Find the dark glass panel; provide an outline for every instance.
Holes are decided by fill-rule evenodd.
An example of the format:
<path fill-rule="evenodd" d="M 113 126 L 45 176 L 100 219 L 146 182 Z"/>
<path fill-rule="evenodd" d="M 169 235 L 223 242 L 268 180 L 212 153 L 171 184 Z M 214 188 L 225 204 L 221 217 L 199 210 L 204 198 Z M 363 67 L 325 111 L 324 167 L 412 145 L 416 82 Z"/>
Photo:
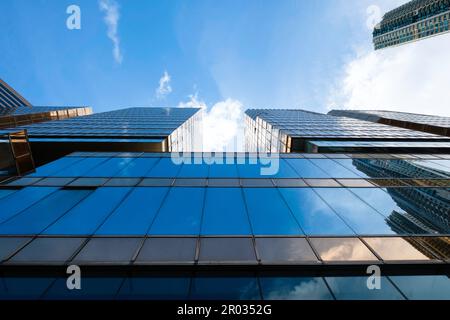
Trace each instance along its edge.
<path fill-rule="evenodd" d="M 231 263 L 236 262 L 248 264 L 257 264 L 252 238 L 202 238 L 200 244 L 200 251 L 199 262 L 204 263 Z"/>
<path fill-rule="evenodd" d="M 376 261 L 378 260 L 372 252 L 357 238 L 311 238 L 310 240 L 316 251 L 320 256 L 322 260 L 327 262 L 344 261 Z"/>
<path fill-rule="evenodd" d="M 145 242 L 135 262 L 141 264 L 149 263 L 162 262 L 179 263 L 194 262 L 197 244 L 197 238 L 148 238 Z"/>
<path fill-rule="evenodd" d="M 260 282 L 262 291 L 263 299 L 268 300 L 334 300 L 324 281 L 321 277 L 261 277 Z"/>

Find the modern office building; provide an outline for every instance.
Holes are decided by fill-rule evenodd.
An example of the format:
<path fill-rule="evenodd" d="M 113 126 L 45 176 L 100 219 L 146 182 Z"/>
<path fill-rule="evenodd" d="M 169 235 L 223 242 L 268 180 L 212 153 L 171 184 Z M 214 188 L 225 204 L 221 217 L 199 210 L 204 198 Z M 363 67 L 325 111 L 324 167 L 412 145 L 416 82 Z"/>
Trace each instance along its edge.
<path fill-rule="evenodd" d="M 154 107 L 148 108 L 138 107 L 74 117 L 70 117 L 57 121 L 49 121 L 18 126 L 17 129 L 27 130 L 35 161 L 39 165 L 76 151 L 120 152 L 134 152 L 139 151 L 154 152 L 201 151 L 202 136 L 201 123 L 202 115 L 200 109 L 190 108 L 158 108 Z M 69 109 L 68 113 L 81 111 L 87 114 L 86 109 Z"/>
<path fill-rule="evenodd" d="M 375 28 L 373 32 L 373 42 L 376 50 L 399 45 L 449 32 L 450 10 L 450 0 L 413 0 L 385 14 L 382 20 Z"/>
<path fill-rule="evenodd" d="M 26 107 L 30 108 L 31 104 L 10 86 L 0 78 L 0 116 L 3 115 L 8 114 L 20 107 Z"/>
<path fill-rule="evenodd" d="M 34 171 L 35 167 L 34 159 L 33 159 L 29 143 L 27 134 L 25 130 L 0 130 L 0 181 L 7 179 L 13 176 L 21 176 Z"/>
<path fill-rule="evenodd" d="M 246 151 L 253 152 L 259 151 L 288 153 L 293 152 L 329 153 L 338 152 L 370 152 L 381 153 L 385 152 L 400 153 L 450 153 L 450 139 L 444 136 L 381 124 L 363 120 L 346 117 L 327 115 L 303 110 L 285 109 L 251 109 L 246 111 L 245 124 L 245 143 Z"/>
<path fill-rule="evenodd" d="M 375 110 L 332 110 L 327 114 L 335 116 L 341 116 L 374 122 L 419 131 L 450 137 L 450 117 L 435 116 L 402 112 Z"/>
<path fill-rule="evenodd" d="M 83 152 L 72 154 L 40 167 L 32 174 L 0 183 L 0 299 L 299 299 L 450 299 L 450 254 L 449 218 L 450 155 L 349 154 L 290 154 L 257 156 L 252 154 L 195 154 L 180 160 L 175 153 L 120 153 Z M 82 268 L 81 290 L 68 290 L 66 268 L 74 264 Z M 368 265 L 381 267 L 381 289 L 368 289 Z"/>

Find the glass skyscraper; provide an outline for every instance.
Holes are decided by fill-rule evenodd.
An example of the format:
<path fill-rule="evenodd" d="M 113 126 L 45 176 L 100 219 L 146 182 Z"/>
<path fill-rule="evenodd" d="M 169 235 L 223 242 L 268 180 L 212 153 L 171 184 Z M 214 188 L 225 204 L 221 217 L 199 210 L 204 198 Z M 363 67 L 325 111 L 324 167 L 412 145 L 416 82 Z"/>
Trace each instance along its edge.
<path fill-rule="evenodd" d="M 363 120 L 346 117 L 322 114 L 303 110 L 287 109 L 252 109 L 246 111 L 245 124 L 245 146 L 247 151 L 252 152 L 258 151 L 267 152 L 320 152 L 383 152 L 406 153 L 411 152 L 441 153 L 450 152 L 450 139 L 444 136 L 381 124 Z"/>
<path fill-rule="evenodd" d="M 450 137 L 450 117 L 446 117 L 411 113 L 390 111 L 372 110 L 331 110 L 328 114 L 336 116 L 341 116 L 358 119 L 384 124 L 416 130 Z"/>
<path fill-rule="evenodd" d="M 448 32 L 450 31 L 449 25 L 450 17 L 450 0 L 413 0 L 385 14 L 381 22 L 375 28 L 373 32 L 373 42 L 376 50 L 398 45 Z"/>
<path fill-rule="evenodd" d="M 8 114 L 20 107 L 26 106 L 27 107 L 31 107 L 31 104 L 10 86 L 0 78 L 0 115 Z"/>

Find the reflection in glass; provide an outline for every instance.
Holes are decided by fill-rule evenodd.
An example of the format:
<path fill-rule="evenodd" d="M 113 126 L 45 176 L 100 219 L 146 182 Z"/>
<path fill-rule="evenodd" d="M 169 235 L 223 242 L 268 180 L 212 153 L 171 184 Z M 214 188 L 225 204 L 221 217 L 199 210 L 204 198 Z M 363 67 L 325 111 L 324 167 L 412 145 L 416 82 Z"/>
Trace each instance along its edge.
<path fill-rule="evenodd" d="M 405 295 L 408 299 L 417 300 L 450 300 L 450 280 L 448 276 L 442 275 L 416 275 L 412 276 L 391 276 L 390 278 Z"/>
<path fill-rule="evenodd" d="M 188 299 L 189 291 L 189 286 L 191 281 L 190 277 L 175 277 L 160 276 L 156 277 L 134 277 L 126 279 L 117 296 L 118 299 L 128 299 L 139 300 L 143 299 L 148 300 L 154 299 L 157 300 L 181 300 Z"/>
<path fill-rule="evenodd" d="M 412 240 L 408 240 L 407 238 L 363 238 L 373 250 L 374 249 L 377 253 L 382 259 L 387 261 L 394 260 L 429 260 L 435 258 L 428 253 Z"/>
<path fill-rule="evenodd" d="M 260 258 L 263 263 L 287 263 L 294 262 L 317 261 L 317 258 L 305 238 L 256 238 L 256 245 Z"/>
<path fill-rule="evenodd" d="M 193 279 L 191 290 L 191 299 L 204 300 L 260 300 L 261 298 L 257 281 L 255 277 L 222 277 L 198 276 Z"/>
<path fill-rule="evenodd" d="M 355 238 L 311 238 L 310 240 L 312 244 L 324 262 L 325 261 L 329 262 L 338 261 L 376 261 L 377 259 L 372 253 L 359 239 Z"/>
<path fill-rule="evenodd" d="M 324 281 L 321 277 L 261 277 L 260 281 L 263 297 L 266 300 L 334 300 Z"/>
<path fill-rule="evenodd" d="M 145 242 L 136 260 L 136 263 L 169 262 L 173 263 L 182 262 L 180 263 L 193 262 L 195 259 L 195 255 L 197 244 L 197 238 L 148 238 Z"/>
<path fill-rule="evenodd" d="M 256 258 L 252 238 L 203 238 L 200 242 L 200 249 L 199 262 L 211 262 L 220 263 L 235 262 L 256 264 Z"/>

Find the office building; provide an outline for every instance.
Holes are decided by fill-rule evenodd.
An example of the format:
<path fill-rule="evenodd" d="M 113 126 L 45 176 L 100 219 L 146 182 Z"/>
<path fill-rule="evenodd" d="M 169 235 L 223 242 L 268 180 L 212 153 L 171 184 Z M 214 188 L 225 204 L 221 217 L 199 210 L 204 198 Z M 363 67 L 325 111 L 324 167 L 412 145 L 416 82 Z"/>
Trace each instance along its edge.
<path fill-rule="evenodd" d="M 246 151 L 253 152 L 257 151 L 286 153 L 295 152 L 330 153 L 339 152 L 349 153 L 365 152 L 384 153 L 448 153 L 450 149 L 450 139 L 444 136 L 381 124 L 363 120 L 346 117 L 327 115 L 303 110 L 285 109 L 251 109 L 246 111 L 245 124 L 245 143 Z"/>
<path fill-rule="evenodd" d="M 35 161 L 39 165 L 76 151 L 120 152 L 136 152 L 140 151 L 153 152 L 201 151 L 202 138 L 201 121 L 202 117 L 200 109 L 190 108 L 159 108 L 153 107 L 149 108 L 139 107 L 85 115 L 80 117 L 70 117 L 57 121 L 50 121 L 19 126 L 16 128 L 27 130 Z M 76 109 L 69 109 L 69 113 Z"/>
<path fill-rule="evenodd" d="M 373 32 L 373 43 L 376 50 L 399 45 L 449 32 L 450 10 L 450 0 L 413 0 L 385 14 L 382 20 L 375 28 Z"/>
<path fill-rule="evenodd" d="M 450 299 L 449 256 L 450 241 L 448 219 L 449 211 L 450 159 L 449 155 L 347 154 L 282 154 L 280 158 L 270 155 L 258 158 L 250 154 L 219 155 L 195 154 L 181 162 L 171 153 L 122 153 L 83 152 L 72 154 L 40 167 L 32 174 L 0 183 L 0 299 L 267 299 Z M 68 290 L 66 268 L 75 264 L 82 269 L 82 290 Z M 367 265 L 378 265 L 381 269 L 381 290 L 370 290 L 367 286 Z M 262 169 L 268 167 L 277 168 L 267 176 Z M 446 224 L 436 217 L 448 220 Z"/>
<path fill-rule="evenodd" d="M 31 104 L 10 86 L 0 78 L 0 116 L 3 115 L 8 114 L 20 107 L 26 107 L 30 108 Z"/>
<path fill-rule="evenodd" d="M 335 116 L 341 116 L 373 122 L 420 131 L 450 137 L 450 117 L 435 116 L 402 112 L 371 110 L 332 110 L 327 114 Z"/>

